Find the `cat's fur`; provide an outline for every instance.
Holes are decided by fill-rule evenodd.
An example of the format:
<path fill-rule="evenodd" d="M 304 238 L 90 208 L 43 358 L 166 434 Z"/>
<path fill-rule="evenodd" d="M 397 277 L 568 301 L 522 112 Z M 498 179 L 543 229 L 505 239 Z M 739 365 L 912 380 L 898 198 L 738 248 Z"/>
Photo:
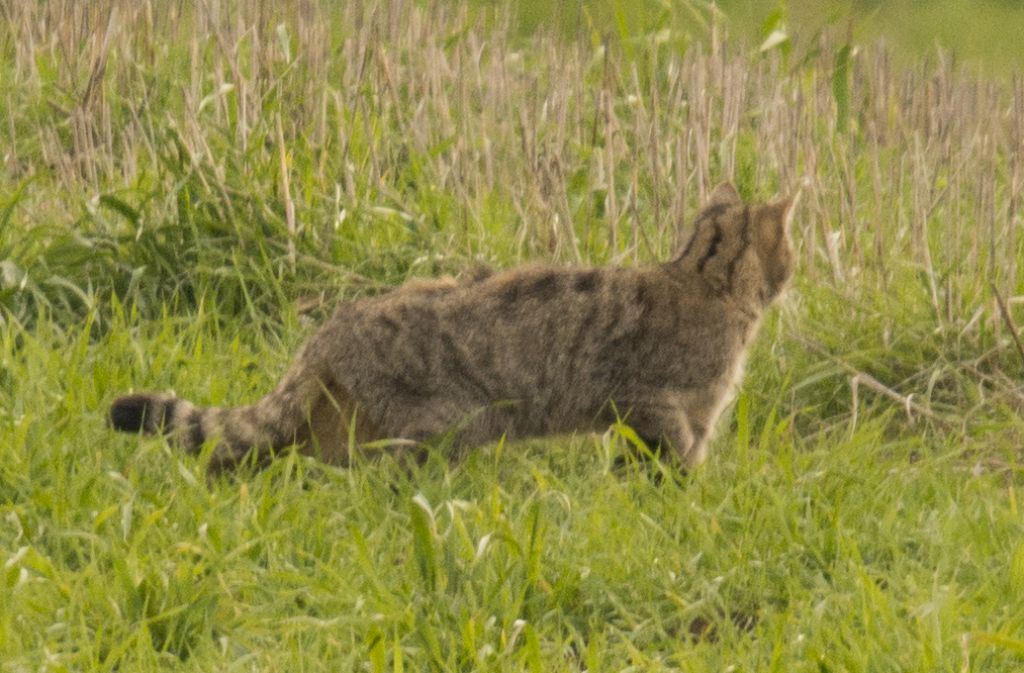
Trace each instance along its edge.
<path fill-rule="evenodd" d="M 166 434 L 187 450 L 196 451 L 209 439 L 215 441 L 211 469 L 233 466 L 253 450 L 259 463 L 278 449 L 295 444 L 331 463 L 346 464 L 350 457 L 350 444 L 397 437 L 414 446 L 450 432 L 456 447 L 470 447 L 506 436 L 510 439 L 607 428 L 619 415 L 653 447 L 660 445 L 688 468 L 703 460 L 711 431 L 740 376 L 744 357 L 766 307 L 777 297 L 794 272 L 794 255 L 787 229 L 794 200 L 746 205 L 728 183 L 716 187 L 683 251 L 669 263 L 638 268 L 569 268 L 529 266 L 463 282 L 447 279 L 411 281 L 382 296 L 344 304 L 307 342 L 276 389 L 253 405 L 234 408 L 203 408 L 168 394 L 133 394 L 117 399 L 110 410 L 110 423 L 119 430 Z"/>

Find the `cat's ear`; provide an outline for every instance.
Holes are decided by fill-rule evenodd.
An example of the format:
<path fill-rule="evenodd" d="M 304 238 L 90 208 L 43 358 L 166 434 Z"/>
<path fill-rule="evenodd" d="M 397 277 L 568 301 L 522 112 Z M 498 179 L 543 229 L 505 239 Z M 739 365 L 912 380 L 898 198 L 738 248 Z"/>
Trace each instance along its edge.
<path fill-rule="evenodd" d="M 788 232 L 795 208 L 799 201 L 801 196 L 802 190 L 797 190 L 796 192 L 787 197 L 781 198 L 769 203 L 767 208 L 778 228 L 785 232 Z"/>
<path fill-rule="evenodd" d="M 754 244 L 765 275 L 766 287 L 765 299 L 770 300 L 778 294 L 795 271 L 795 258 L 789 233 L 790 226 L 800 195 L 799 191 L 791 196 L 770 202 L 756 209 L 753 215 L 755 219 Z"/>
<path fill-rule="evenodd" d="M 742 204 L 742 200 L 738 192 L 731 182 L 722 182 L 713 189 L 705 207 L 709 207 L 723 205 L 727 206 L 732 205 L 738 205 Z"/>

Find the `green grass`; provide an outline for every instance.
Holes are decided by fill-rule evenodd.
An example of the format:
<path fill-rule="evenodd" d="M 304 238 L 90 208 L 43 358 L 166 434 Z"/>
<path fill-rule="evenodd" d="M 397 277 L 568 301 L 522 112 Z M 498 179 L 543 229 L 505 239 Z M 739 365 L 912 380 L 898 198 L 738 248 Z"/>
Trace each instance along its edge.
<path fill-rule="evenodd" d="M 112 435 L 103 425 L 104 402 L 131 386 L 175 388 L 212 402 L 243 399 L 271 384 L 301 330 L 288 343 L 256 338 L 242 326 L 225 329 L 206 317 L 136 322 L 118 317 L 103 340 L 43 321 L 30 335 L 10 326 L 4 330 L 4 459 L 0 465 L 4 557 L 0 633 L 5 671 L 31 669 L 45 657 L 53 670 L 221 670 L 666 670 L 959 670 L 1018 671 L 1024 613 L 1015 597 L 1024 585 L 1024 522 L 1017 507 L 1015 445 L 975 456 L 1014 461 L 1006 468 L 974 468 L 956 435 L 893 436 L 888 412 L 867 413 L 853 434 L 845 424 L 805 436 L 795 431 L 801 419 L 781 415 L 782 400 L 751 376 L 732 423 L 719 434 L 709 463 L 684 479 L 669 473 L 660 482 L 643 466 L 610 470 L 624 443 L 618 434 L 484 448 L 456 466 L 438 456 L 409 473 L 388 459 L 339 471 L 290 454 L 265 471 L 207 483 L 201 462 L 178 454 L 163 441 Z"/>
<path fill-rule="evenodd" d="M 48 655 L 57 670 L 241 667 L 254 670 L 353 668 L 423 670 L 695 670 L 962 670 L 1018 670 L 1023 612 L 1014 597 L 1024 583 L 1022 521 L 1016 506 L 1016 445 L 991 443 L 984 453 L 966 454 L 959 435 L 892 436 L 892 413 L 875 408 L 852 434 L 847 424 L 808 434 L 794 431 L 805 420 L 783 411 L 793 386 L 773 387 L 770 376 L 804 377 L 814 362 L 791 363 L 785 372 L 767 358 L 770 338 L 761 342 L 731 427 L 722 428 L 709 464 L 683 480 L 669 476 L 659 484 L 642 468 L 614 474 L 609 467 L 623 447 L 616 435 L 485 448 L 453 467 L 439 457 L 409 474 L 389 460 L 339 471 L 291 455 L 264 472 L 207 484 L 200 461 L 177 454 L 163 442 L 113 435 L 103 427 L 103 404 L 130 386 L 175 388 L 214 403 L 244 399 L 269 386 L 304 330 L 288 323 L 289 342 L 257 336 L 243 326 L 225 327 L 208 315 L 146 321 L 117 316 L 98 342 L 91 326 L 62 328 L 44 320 L 30 333 L 9 325 L 4 331 L 4 457 L 0 470 L 5 557 L 0 637 L 8 670 L 20 670 Z"/>
<path fill-rule="evenodd" d="M 144 3 L 0 3 L 0 132 L 6 141 L 0 166 L 0 671 L 296 670 L 441 671 L 1018 671 L 1024 660 L 1024 518 L 1019 510 L 1024 365 L 996 303 L 1002 297 L 1019 323 L 1021 296 L 1024 96 L 1012 78 L 993 79 L 928 50 L 907 67 L 878 47 L 867 22 L 848 34 L 839 16 L 820 35 L 798 2 L 771 20 L 737 1 L 730 34 L 701 3 L 669 3 L 629 16 L 616 3 L 580 3 L 590 22 L 575 28 L 447 3 L 258 3 L 240 0 L 229 17 L 206 5 L 160 12 Z M 182 456 L 162 440 L 113 434 L 103 420 L 111 399 L 128 389 L 172 390 L 205 404 L 248 402 L 272 385 L 314 323 L 339 299 L 368 295 L 406 278 L 542 260 L 636 264 L 669 256 L 704 192 L 727 177 L 750 199 L 804 188 L 796 220 L 799 278 L 762 327 L 739 398 L 719 427 L 708 463 L 686 477 L 652 466 L 611 467 L 629 445 L 629 431 L 485 447 L 452 464 L 439 446 L 423 467 L 404 468 L 387 456 L 342 471 L 288 454 L 266 470 L 208 482 L 203 457 Z M 993 35 L 1015 24 L 1009 5 L 1000 19 L 936 1 L 914 26 L 956 15 L 966 35 Z M 765 27 L 786 27 L 791 40 L 761 53 L 755 46 Z"/>

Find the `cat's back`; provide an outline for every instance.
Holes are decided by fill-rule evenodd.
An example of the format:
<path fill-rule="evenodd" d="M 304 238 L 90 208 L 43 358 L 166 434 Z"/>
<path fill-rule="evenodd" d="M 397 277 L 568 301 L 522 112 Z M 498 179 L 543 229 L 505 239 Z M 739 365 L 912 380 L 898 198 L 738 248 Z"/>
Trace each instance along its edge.
<path fill-rule="evenodd" d="M 608 400 L 648 385 L 667 385 L 695 371 L 692 361 L 720 359 L 713 351 L 723 343 L 722 334 L 713 334 L 714 308 L 699 283 L 675 280 L 658 267 L 624 268 L 565 268 L 531 264 L 465 284 L 455 283 L 425 291 L 421 284 L 343 307 L 334 318 L 338 325 L 338 377 L 370 407 L 406 413 L 411 405 L 438 405 L 460 410 L 511 399 L 539 411 L 518 416 L 558 424 L 560 413 L 575 423 L 575 416 L 591 414 Z"/>

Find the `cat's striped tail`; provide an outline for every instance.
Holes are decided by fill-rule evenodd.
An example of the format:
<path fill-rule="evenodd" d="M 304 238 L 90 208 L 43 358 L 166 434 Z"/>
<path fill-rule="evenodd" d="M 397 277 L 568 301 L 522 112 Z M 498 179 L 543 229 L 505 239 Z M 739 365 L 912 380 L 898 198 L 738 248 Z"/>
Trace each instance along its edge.
<path fill-rule="evenodd" d="M 113 401 L 108 418 L 110 425 L 119 431 L 166 435 L 173 443 L 189 452 L 197 452 L 209 438 L 216 441 L 210 467 L 214 471 L 236 465 L 254 450 L 257 464 L 263 464 L 275 450 L 295 444 L 306 446 L 314 435 L 317 417 L 333 416 L 325 421 L 338 425 L 340 407 L 330 387 L 323 385 L 319 377 L 309 371 L 300 358 L 293 368 L 271 393 L 252 405 L 231 408 L 201 407 L 171 394 L 159 393 L 140 393 L 123 396 Z"/>
<path fill-rule="evenodd" d="M 122 431 L 166 435 L 177 446 L 191 453 L 198 452 L 208 438 L 216 438 L 216 445 L 212 453 L 210 468 L 215 471 L 237 465 L 254 449 L 257 464 L 264 463 L 272 451 L 294 444 L 304 444 L 309 437 L 307 423 L 297 423 L 280 409 L 264 400 L 254 405 L 234 408 L 199 407 L 186 400 L 170 394 L 140 393 L 120 397 L 110 406 L 109 421 L 112 427 Z"/>

